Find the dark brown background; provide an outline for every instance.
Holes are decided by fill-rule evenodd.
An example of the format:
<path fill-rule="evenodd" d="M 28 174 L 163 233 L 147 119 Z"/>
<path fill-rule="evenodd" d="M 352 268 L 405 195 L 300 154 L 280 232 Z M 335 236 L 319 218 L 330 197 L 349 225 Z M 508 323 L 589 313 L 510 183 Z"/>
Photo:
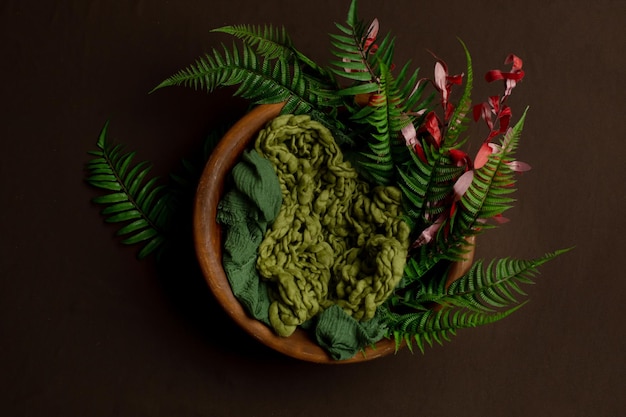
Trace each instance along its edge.
<path fill-rule="evenodd" d="M 511 99 L 518 117 L 526 104 L 531 108 L 518 157 L 535 168 L 519 180 L 518 206 L 508 213 L 512 222 L 480 238 L 479 255 L 533 257 L 558 248 L 576 245 L 576 249 L 544 267 L 536 285 L 529 289 L 531 303 L 501 323 L 460 333 L 452 342 L 412 356 L 408 351 L 368 363 L 346 366 L 322 366 L 297 362 L 262 348 L 237 329 L 214 303 L 196 269 L 192 252 L 182 253 L 170 268 L 157 269 L 152 261 L 137 262 L 134 248 L 121 246 L 89 200 L 98 193 L 83 183 L 83 168 L 103 123 L 110 118 L 112 137 L 155 163 L 154 173 L 167 174 L 199 147 L 206 132 L 244 108 L 226 92 L 212 96 L 179 88 L 146 94 L 156 84 L 226 38 L 208 32 L 210 28 L 233 23 L 284 23 L 300 50 L 325 63 L 329 58 L 327 33 L 344 20 L 349 1 L 217 0 L 140 1 L 54 0 L 46 2 L 0 1 L 0 135 L 1 235 L 0 270 L 0 414 L 8 416 L 356 416 L 619 416 L 625 404 L 624 272 L 625 132 L 623 117 L 626 3 L 622 1 L 386 1 L 360 1 L 363 18 L 379 17 L 383 31 L 392 30 L 397 37 L 397 59 L 401 64 L 410 58 L 429 75 L 433 64 L 427 48 L 447 60 L 452 72 L 463 71 L 463 53 L 455 37 L 463 38 L 473 55 L 477 80 L 512 51 L 524 59 L 527 77 Z M 477 100 L 500 91 L 477 81 L 474 96 Z"/>

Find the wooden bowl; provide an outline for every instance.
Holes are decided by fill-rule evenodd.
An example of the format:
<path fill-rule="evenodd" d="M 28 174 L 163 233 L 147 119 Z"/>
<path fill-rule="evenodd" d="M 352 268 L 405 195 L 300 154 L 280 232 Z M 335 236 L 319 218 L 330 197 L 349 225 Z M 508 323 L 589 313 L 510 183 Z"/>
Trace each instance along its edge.
<path fill-rule="evenodd" d="M 389 354 L 395 351 L 395 341 L 387 339 L 380 340 L 374 347 L 368 347 L 351 359 L 338 361 L 330 357 L 305 331 L 298 329 L 289 337 L 279 337 L 271 329 L 261 322 L 249 316 L 233 294 L 222 265 L 222 244 L 220 226 L 216 223 L 217 206 L 224 193 L 224 182 L 246 147 L 254 140 L 258 132 L 271 120 L 279 115 L 283 104 L 259 105 L 236 123 L 225 135 L 214 150 L 203 172 L 198 186 L 194 210 L 194 238 L 197 255 L 203 274 L 214 296 L 232 319 L 256 340 L 277 351 L 294 358 L 315 363 L 344 364 L 372 360 Z"/>

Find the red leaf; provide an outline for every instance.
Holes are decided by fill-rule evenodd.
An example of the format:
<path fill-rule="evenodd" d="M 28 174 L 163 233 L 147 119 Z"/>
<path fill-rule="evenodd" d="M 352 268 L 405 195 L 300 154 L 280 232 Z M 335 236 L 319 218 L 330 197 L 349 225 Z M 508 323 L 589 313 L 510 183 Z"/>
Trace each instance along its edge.
<path fill-rule="evenodd" d="M 450 149 L 449 152 L 450 157 L 455 164 L 456 166 L 460 167 L 465 165 L 466 167 L 471 168 L 471 162 L 470 158 L 468 154 L 460 150 L 456 149 Z"/>
<path fill-rule="evenodd" d="M 480 107 L 480 118 L 482 118 L 486 123 L 490 130 L 491 131 L 493 131 L 493 121 L 492 119 L 490 110 L 487 104 L 488 103 L 483 103 Z"/>
<path fill-rule="evenodd" d="M 480 104 L 477 104 L 473 106 L 473 115 L 474 121 L 478 121 L 481 117 L 483 113 L 484 102 Z"/>
<path fill-rule="evenodd" d="M 455 85 L 461 85 L 462 83 L 463 78 L 463 74 L 458 74 L 456 75 L 447 77 L 448 84 L 450 85 L 454 84 Z"/>
<path fill-rule="evenodd" d="M 448 102 L 446 106 L 444 117 L 445 121 L 447 122 L 451 117 L 454 112 L 454 110 L 455 108 L 453 104 Z"/>
<path fill-rule="evenodd" d="M 489 104 L 490 104 L 494 114 L 498 114 L 498 113 L 500 109 L 500 97 L 498 96 L 490 96 L 489 99 Z"/>
<path fill-rule="evenodd" d="M 493 150 L 489 143 L 483 143 L 483 144 L 479 150 L 474 160 L 474 169 L 478 169 L 485 165 L 485 164 L 488 160 L 489 154 L 490 156 L 493 151 Z"/>
<path fill-rule="evenodd" d="M 441 141 L 440 121 L 435 112 L 429 112 L 426 117 L 425 124 L 425 128 L 429 132 L 438 148 Z"/>
<path fill-rule="evenodd" d="M 509 80 L 519 81 L 519 80 L 523 79 L 524 75 L 525 75 L 524 71 L 520 70 L 515 72 L 503 72 L 499 70 L 491 70 L 486 73 L 485 78 L 487 82 L 491 82 L 504 79 Z"/>
<path fill-rule="evenodd" d="M 503 64 L 507 64 L 512 63 L 512 72 L 515 72 L 522 69 L 523 61 L 517 56 L 513 54 L 509 54 L 506 58 Z"/>
<path fill-rule="evenodd" d="M 505 217 L 501 214 L 498 214 L 493 217 L 493 218 L 497 223 L 502 224 L 506 223 L 510 221 L 511 220 Z"/>
<path fill-rule="evenodd" d="M 430 242 L 436 235 L 446 217 L 446 215 L 442 213 L 432 225 L 423 230 L 417 240 L 413 243 L 413 247 L 418 247 Z"/>
<path fill-rule="evenodd" d="M 418 140 L 418 142 L 415 145 L 414 149 L 416 153 L 422 162 L 427 163 L 428 163 L 425 153 L 421 145 Z"/>

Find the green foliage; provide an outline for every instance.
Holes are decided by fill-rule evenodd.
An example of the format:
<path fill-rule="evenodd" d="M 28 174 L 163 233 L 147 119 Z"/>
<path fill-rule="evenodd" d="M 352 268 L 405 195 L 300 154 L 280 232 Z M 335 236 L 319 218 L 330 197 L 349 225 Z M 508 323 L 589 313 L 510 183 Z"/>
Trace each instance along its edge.
<path fill-rule="evenodd" d="M 270 25 L 259 26 L 247 25 L 234 25 L 230 26 L 226 26 L 212 30 L 212 32 L 220 32 L 228 34 L 240 39 L 249 46 L 255 48 L 258 55 L 270 60 L 274 59 L 285 58 L 290 62 L 297 61 L 301 63 L 305 72 L 309 69 L 322 75 L 326 72 L 322 68 L 295 48 L 292 41 L 284 27 L 276 28 Z"/>
<path fill-rule="evenodd" d="M 468 236 L 490 227 L 484 220 L 503 213 L 511 207 L 515 200 L 508 196 L 515 191 L 513 187 L 516 182 L 515 172 L 508 165 L 514 161 L 513 155 L 517 147 L 525 121 L 526 111 L 520 120 L 502 139 L 500 145 L 501 151 L 492 153 L 484 166 L 474 171 L 473 181 L 461 200 L 459 209 L 451 220 L 451 229 L 453 234 L 457 236 Z"/>
<path fill-rule="evenodd" d="M 508 210 L 515 200 L 508 196 L 515 191 L 516 176 L 508 164 L 513 161 L 513 155 L 523 128 L 526 112 L 520 120 L 500 142 L 501 151 L 492 153 L 484 166 L 474 171 L 474 177 L 472 182 L 459 203 L 453 216 L 445 221 L 432 243 L 420 247 L 407 263 L 403 280 L 398 287 L 404 288 L 421 279 L 434 266 L 443 260 L 454 261 L 463 260 L 466 249 L 464 245 L 466 237 L 480 233 L 493 227 L 487 220 Z M 447 209 L 448 205 L 440 204 L 449 196 L 455 180 L 461 173 L 442 153 L 426 149 L 427 158 L 431 163 L 425 163 L 415 156 L 413 164 L 406 167 L 406 173 L 401 171 L 399 185 L 404 192 L 407 221 L 419 230 L 426 226 L 428 219 L 433 219 Z"/>
<path fill-rule="evenodd" d="M 108 127 L 108 121 L 101 132 L 97 144 L 98 150 L 89 153 L 95 157 L 87 164 L 88 175 L 87 182 L 95 187 L 108 191 L 107 194 L 94 198 L 93 202 L 106 206 L 101 212 L 108 223 L 120 223 L 121 227 L 117 232 L 117 236 L 124 236 L 122 243 L 130 245 L 143 244 L 142 248 L 138 254 L 138 258 L 143 258 L 162 247 L 165 240 L 165 232 L 169 218 L 169 196 L 165 192 L 165 186 L 157 184 L 158 178 L 146 179 L 150 170 L 150 165 L 144 161 L 133 164 L 135 152 L 125 153 L 120 145 L 111 145 L 107 139 Z"/>
<path fill-rule="evenodd" d="M 471 93 L 473 85 L 473 69 L 471 56 L 468 49 L 463 41 L 459 39 L 465 53 L 466 59 L 466 71 L 464 76 L 465 82 L 463 93 L 459 99 L 445 131 L 443 145 L 444 149 L 455 149 L 461 145 L 460 135 L 467 129 L 469 122 L 467 115 L 470 111 L 472 106 Z"/>
<path fill-rule="evenodd" d="M 394 337 L 398 345 L 404 341 L 411 348 L 413 340 L 423 352 L 425 343 L 432 345 L 434 341 L 440 344 L 454 335 L 458 329 L 478 326 L 492 323 L 506 317 L 525 304 L 519 304 L 517 297 L 526 295 L 521 288 L 521 284 L 533 284 L 532 278 L 539 272 L 536 268 L 568 250 L 562 250 L 546 254 L 540 258 L 533 260 L 500 259 L 492 261 L 485 267 L 482 260 L 476 261 L 469 272 L 454 282 L 446 289 L 442 281 L 433 281 L 428 285 L 423 285 L 420 291 L 405 299 L 392 298 L 383 309 L 389 329 L 389 335 Z M 409 313 L 397 313 L 396 310 L 405 310 L 410 309 Z M 433 308 L 435 304 L 441 308 Z"/>
<path fill-rule="evenodd" d="M 369 149 L 361 153 L 366 159 L 361 161 L 361 165 L 376 183 L 388 185 L 395 174 L 394 162 L 392 156 L 392 144 L 403 127 L 411 121 L 408 117 L 404 117 L 400 107 L 401 98 L 395 85 L 394 80 L 390 72 L 383 63 L 381 67 L 380 86 L 379 93 L 370 101 L 371 105 L 365 106 L 353 115 L 352 119 L 358 123 L 365 124 L 374 128 L 366 143 Z"/>
<path fill-rule="evenodd" d="M 459 137 L 467 127 L 468 121 L 467 114 L 471 107 L 471 94 L 473 78 L 472 61 L 466 46 L 461 42 L 466 54 L 467 68 L 463 93 L 451 117 L 448 125 L 444 127 L 442 143 L 438 148 L 427 142 L 422 143 L 425 160 L 420 159 L 416 153 L 410 152 L 411 159 L 407 161 L 400 161 L 396 164 L 398 177 L 398 186 L 403 190 L 406 221 L 416 228 L 426 228 L 445 208 L 445 199 L 450 196 L 454 183 L 464 171 L 463 167 L 459 167 L 450 160 L 449 155 L 450 150 L 459 148 L 463 142 Z"/>
<path fill-rule="evenodd" d="M 196 63 L 181 71 L 161 83 L 157 88 L 174 85 L 182 85 L 190 87 L 204 89 L 210 92 L 219 87 L 240 85 L 235 94 L 258 104 L 286 102 L 286 112 L 306 112 L 312 108 L 315 97 L 307 94 L 306 82 L 299 64 L 294 62 L 290 67 L 288 60 L 282 56 L 274 62 L 267 58 L 259 58 L 250 46 L 244 44 L 240 50 L 234 43 L 231 51 L 224 47 L 222 53 L 214 49 L 212 53 L 198 59 Z"/>
<path fill-rule="evenodd" d="M 212 30 L 212 32 L 220 32 L 229 34 L 242 40 L 250 46 L 258 48 L 256 53 L 269 59 L 276 59 L 290 55 L 294 53 L 293 43 L 284 27 L 278 28 L 271 26 L 234 25 L 232 26 L 226 26 Z"/>
<path fill-rule="evenodd" d="M 349 18 L 347 25 L 335 24 L 342 34 L 330 34 L 332 47 L 331 51 L 339 60 L 331 61 L 331 71 L 340 76 L 359 83 L 351 87 L 345 88 L 339 92 L 343 95 L 369 94 L 378 91 L 378 85 L 376 82 L 376 77 L 369 57 L 371 46 L 368 49 L 365 45 L 366 34 L 363 23 Z"/>

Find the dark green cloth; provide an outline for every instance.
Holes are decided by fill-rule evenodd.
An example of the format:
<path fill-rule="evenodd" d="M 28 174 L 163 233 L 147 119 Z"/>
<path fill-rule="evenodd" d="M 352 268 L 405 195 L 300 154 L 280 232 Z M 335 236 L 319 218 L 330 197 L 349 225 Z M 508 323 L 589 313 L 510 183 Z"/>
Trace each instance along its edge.
<path fill-rule="evenodd" d="M 280 187 L 272 165 L 255 151 L 244 151 L 241 161 L 232 170 L 233 187 L 224 197 L 218 207 L 217 222 L 223 225 L 224 232 L 223 257 L 223 266 L 234 294 L 253 317 L 269 325 L 268 312 L 270 301 L 267 285 L 260 280 L 256 267 L 257 251 L 267 227 L 275 218 L 282 203 Z"/>
<path fill-rule="evenodd" d="M 352 358 L 356 353 L 365 347 L 374 344 L 384 336 L 385 330 L 385 326 L 379 319 L 377 315 L 373 318 L 364 322 L 359 322 L 349 315 L 338 305 L 333 305 L 320 313 L 315 329 L 315 336 L 317 343 L 327 351 L 334 360 L 343 360 Z"/>

